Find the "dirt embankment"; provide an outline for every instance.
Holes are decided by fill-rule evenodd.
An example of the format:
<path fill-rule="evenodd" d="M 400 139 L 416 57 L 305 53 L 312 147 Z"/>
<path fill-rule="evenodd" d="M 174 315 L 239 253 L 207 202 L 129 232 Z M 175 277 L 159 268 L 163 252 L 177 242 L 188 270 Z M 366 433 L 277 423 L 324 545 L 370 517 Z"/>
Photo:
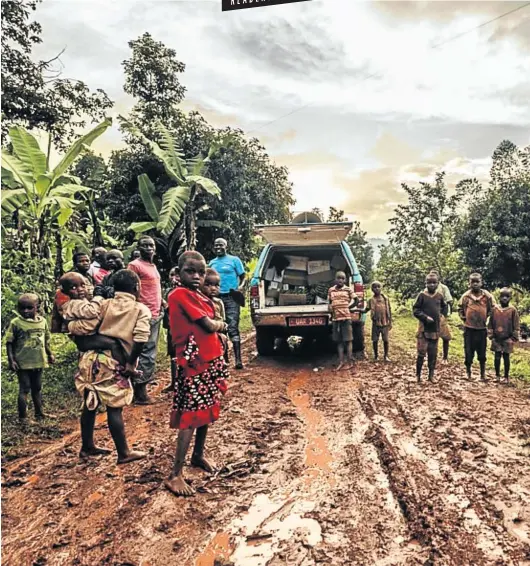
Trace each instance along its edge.
<path fill-rule="evenodd" d="M 99 564 L 153 566 L 171 563 L 201 566 L 232 564 L 237 566 L 339 564 L 475 564 L 530 565 L 530 405 L 528 391 L 461 380 L 461 369 L 449 366 L 440 371 L 438 384 L 416 386 L 408 363 L 380 364 L 361 362 L 352 370 L 337 375 L 325 359 L 292 356 L 266 360 L 255 358 L 243 372 L 235 373 L 233 385 L 226 398 L 221 420 L 212 427 L 208 444 L 211 454 L 225 467 L 214 477 L 190 468 L 186 471 L 198 493 L 192 499 L 177 499 L 164 489 L 162 481 L 171 467 L 176 439 L 168 427 L 168 398 L 149 408 L 131 408 L 126 415 L 127 428 L 134 444 L 150 451 L 148 460 L 118 469 L 112 456 L 81 464 L 77 458 L 78 440 L 75 434 L 29 460 L 11 463 L 4 471 L 2 541 L 4 565 L 88 565 Z M 102 444 L 110 444 L 103 421 L 96 432 Z"/>

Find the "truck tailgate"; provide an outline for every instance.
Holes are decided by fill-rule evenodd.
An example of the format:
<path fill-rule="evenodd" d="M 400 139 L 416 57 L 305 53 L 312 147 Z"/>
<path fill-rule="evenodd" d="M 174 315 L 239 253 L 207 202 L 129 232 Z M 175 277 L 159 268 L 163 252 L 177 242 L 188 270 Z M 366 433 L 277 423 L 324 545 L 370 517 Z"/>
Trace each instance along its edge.
<path fill-rule="evenodd" d="M 274 306 L 256 309 L 255 313 L 262 316 L 283 314 L 284 315 L 304 315 L 325 314 L 329 314 L 328 304 L 323 304 L 321 305 L 305 305 L 283 306 Z"/>

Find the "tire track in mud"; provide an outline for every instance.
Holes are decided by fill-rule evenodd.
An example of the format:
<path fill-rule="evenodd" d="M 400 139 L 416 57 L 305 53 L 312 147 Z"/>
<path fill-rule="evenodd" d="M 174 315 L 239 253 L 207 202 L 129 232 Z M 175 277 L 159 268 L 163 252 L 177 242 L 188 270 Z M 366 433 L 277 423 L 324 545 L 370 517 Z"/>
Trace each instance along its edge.
<path fill-rule="evenodd" d="M 518 451 L 519 444 L 514 441 L 497 456 L 491 448 L 499 445 L 494 438 L 508 440 L 507 430 L 495 430 L 498 425 L 490 410 L 487 414 L 483 408 L 490 409 L 490 397 L 498 402 L 503 394 L 528 414 L 528 405 L 520 395 L 510 390 L 498 390 L 493 384 L 461 383 L 454 380 L 455 368 L 447 368 L 440 373 L 441 383 L 417 386 L 406 381 L 397 384 L 389 371 L 380 371 L 376 377 L 381 386 L 375 388 L 372 380 L 364 382 L 359 397 L 360 402 L 373 424 L 371 439 L 389 478 L 391 488 L 399 503 L 412 535 L 428 552 L 427 564 L 526 564 L 530 557 L 527 534 L 528 514 L 522 511 L 521 496 L 529 510 L 528 464 Z M 504 477 L 510 477 L 517 486 L 511 493 L 495 484 Z M 527 526 L 514 531 L 513 518 Z"/>
<path fill-rule="evenodd" d="M 386 365 L 361 362 L 350 372 L 333 373 L 328 362 L 318 357 L 292 357 L 253 360 L 244 372 L 234 372 L 234 383 L 224 402 L 221 420 L 212 427 L 207 446 L 215 459 L 225 465 L 221 473 L 211 477 L 196 469 L 185 469 L 198 495 L 190 499 L 176 499 L 160 485 L 171 467 L 176 437 L 167 427 L 169 403 L 127 411 L 126 422 L 134 443 L 149 450 L 149 459 L 124 469 L 116 467 L 108 457 L 80 466 L 75 446 L 58 445 L 56 454 L 49 451 L 14 469 L 3 490 L 3 552 L 5 564 L 155 566 L 176 563 L 188 566 L 241 565 L 247 566 L 312 565 L 483 564 L 530 565 L 530 491 L 529 452 L 530 412 L 524 393 L 490 384 L 466 383 L 455 378 L 461 370 L 449 366 L 441 371 L 439 384 L 416 386 L 403 363 Z M 96 432 L 105 445 L 110 441 L 106 430 Z"/>

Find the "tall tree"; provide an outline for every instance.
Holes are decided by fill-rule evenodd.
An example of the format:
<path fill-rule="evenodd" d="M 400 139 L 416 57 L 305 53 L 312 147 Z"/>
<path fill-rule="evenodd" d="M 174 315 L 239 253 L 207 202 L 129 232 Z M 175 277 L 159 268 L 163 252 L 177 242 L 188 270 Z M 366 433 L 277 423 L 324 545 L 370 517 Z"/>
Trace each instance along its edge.
<path fill-rule="evenodd" d="M 185 71 L 185 64 L 176 59 L 176 51 L 167 47 L 161 42 L 155 41 L 149 33 L 145 32 L 141 37 L 128 43 L 132 53 L 130 58 L 123 62 L 125 77 L 124 91 L 134 97 L 136 101 L 131 113 L 131 119 L 138 122 L 138 126 L 143 129 L 146 135 L 151 136 L 155 133 L 152 128 L 155 121 L 159 120 L 170 128 L 177 114 L 177 106 L 184 98 L 186 88 L 179 82 L 179 75 Z"/>
<path fill-rule="evenodd" d="M 287 170 L 272 163 L 263 146 L 255 139 L 246 139 L 242 131 L 228 128 L 216 130 L 197 112 L 184 113 L 178 106 L 186 91 L 178 80 L 185 66 L 177 60 L 176 52 L 145 34 L 130 44 L 133 54 L 124 64 L 126 75 L 126 90 L 138 98 L 128 119 L 150 138 L 160 142 L 154 123 L 159 119 L 177 141 L 185 160 L 190 160 L 199 155 L 207 155 L 213 141 L 228 135 L 232 140 L 229 147 L 220 149 L 211 159 L 208 168 L 208 176 L 217 183 L 223 194 L 222 202 L 203 192 L 195 197 L 196 209 L 200 210 L 197 227 L 197 248 L 207 255 L 211 254 L 211 245 L 215 237 L 222 236 L 228 240 L 232 250 L 248 260 L 254 255 L 253 227 L 255 223 L 289 221 L 289 207 L 293 204 L 291 184 L 288 179 Z M 124 230 L 132 221 L 150 220 L 138 191 L 137 176 L 145 172 L 155 187 L 154 196 L 162 200 L 166 191 L 176 185 L 148 147 L 138 142 L 134 136 L 127 135 L 127 148 L 112 154 L 109 163 L 110 191 L 105 203 L 108 213 L 116 222 L 116 229 Z M 148 82 L 148 87 L 143 87 L 143 81 Z"/>
<path fill-rule="evenodd" d="M 429 269 L 436 268 L 450 288 L 457 293 L 464 289 L 467 274 L 462 253 L 455 245 L 455 228 L 457 224 L 459 208 L 463 197 L 463 191 L 457 191 L 457 194 L 450 196 L 444 179 L 445 173 L 438 173 L 434 183 L 420 183 L 417 187 L 401 184 L 408 197 L 408 203 L 397 207 L 394 216 L 390 221 L 392 227 L 388 233 L 389 245 L 381 247 L 381 256 L 378 266 L 378 274 L 388 286 L 395 290 L 404 298 L 413 297 L 424 285 L 424 280 Z"/>
<path fill-rule="evenodd" d="M 509 141 L 503 141 L 494 152 L 489 186 L 485 188 L 474 185 L 474 197 L 470 202 L 468 211 L 464 216 L 458 230 L 457 241 L 462 248 L 466 262 L 473 268 L 481 272 L 487 284 L 494 287 L 509 285 L 520 285 L 530 290 L 530 146 L 519 148 Z"/>
<path fill-rule="evenodd" d="M 7 132 L 12 125 L 20 125 L 28 129 L 38 128 L 48 133 L 52 144 L 64 150 L 88 123 L 102 120 L 112 103 L 104 91 L 100 89 L 91 92 L 87 85 L 80 81 L 63 77 L 53 66 L 59 55 L 47 61 L 34 62 L 31 56 L 33 46 L 41 42 L 41 25 L 31 20 L 32 12 L 36 10 L 39 0 L 3 0 L 1 4 L 2 26 L 2 60 L 1 67 L 2 89 L 2 142 L 6 141 Z"/>

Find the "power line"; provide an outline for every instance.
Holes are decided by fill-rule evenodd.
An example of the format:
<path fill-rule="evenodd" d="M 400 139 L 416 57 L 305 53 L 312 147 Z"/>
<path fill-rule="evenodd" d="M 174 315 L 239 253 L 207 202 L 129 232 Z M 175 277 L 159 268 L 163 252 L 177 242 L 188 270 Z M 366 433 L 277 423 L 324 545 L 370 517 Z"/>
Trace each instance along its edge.
<path fill-rule="evenodd" d="M 498 20 L 520 10 L 530 6 L 530 2 L 526 3 L 500 15 L 463 32 L 436 44 L 428 46 L 431 49 L 436 49 L 462 37 L 493 22 Z M 310 102 L 276 118 L 248 132 L 247 135 L 257 132 L 278 121 L 313 105 L 314 103 Z M 359 83 L 382 74 L 377 72 L 360 79 Z"/>
<path fill-rule="evenodd" d="M 530 2 L 526 3 L 500 15 L 487 21 L 482 23 L 475 27 L 451 37 L 446 40 L 430 46 L 433 49 L 437 48 L 448 43 L 466 35 L 471 32 L 481 28 L 489 24 L 513 13 L 530 6 Z"/>

